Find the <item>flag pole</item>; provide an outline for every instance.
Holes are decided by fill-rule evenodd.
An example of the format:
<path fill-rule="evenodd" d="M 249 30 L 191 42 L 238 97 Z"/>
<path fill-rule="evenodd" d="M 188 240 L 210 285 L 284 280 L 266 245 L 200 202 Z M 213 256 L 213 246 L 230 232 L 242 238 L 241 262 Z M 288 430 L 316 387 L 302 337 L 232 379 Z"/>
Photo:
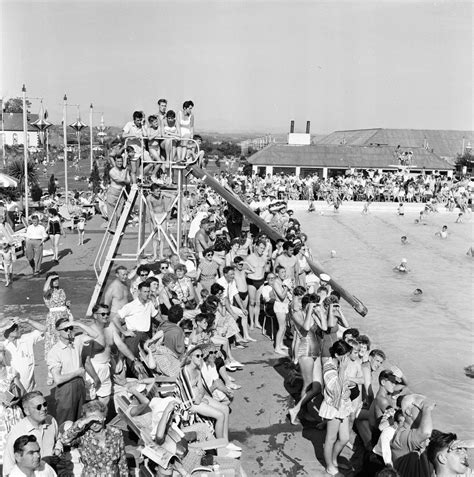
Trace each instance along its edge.
<path fill-rule="evenodd" d="M 26 93 L 26 88 L 24 83 L 22 89 L 23 111 L 23 121 L 24 143 L 24 187 L 25 209 L 25 216 L 27 221 L 29 217 L 29 195 L 28 190 L 29 186 L 28 181 L 28 135 L 27 116 Z"/>
<path fill-rule="evenodd" d="M 2 137 L 2 154 L 4 167 L 6 166 L 6 162 L 5 145 L 5 139 L 4 120 L 4 99 L 2 96 L 1 103 L 1 117 Z"/>

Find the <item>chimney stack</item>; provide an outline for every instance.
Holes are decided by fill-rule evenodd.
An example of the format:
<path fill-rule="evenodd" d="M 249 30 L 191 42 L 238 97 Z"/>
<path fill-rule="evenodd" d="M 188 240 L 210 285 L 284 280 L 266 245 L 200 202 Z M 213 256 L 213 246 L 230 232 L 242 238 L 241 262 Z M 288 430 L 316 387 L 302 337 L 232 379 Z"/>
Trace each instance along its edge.
<path fill-rule="evenodd" d="M 290 133 L 293 134 L 294 132 L 294 122 L 295 124 L 294 120 L 291 120 L 290 127 Z"/>
<path fill-rule="evenodd" d="M 310 121 L 307 121 L 306 124 L 306 134 L 310 134 Z"/>

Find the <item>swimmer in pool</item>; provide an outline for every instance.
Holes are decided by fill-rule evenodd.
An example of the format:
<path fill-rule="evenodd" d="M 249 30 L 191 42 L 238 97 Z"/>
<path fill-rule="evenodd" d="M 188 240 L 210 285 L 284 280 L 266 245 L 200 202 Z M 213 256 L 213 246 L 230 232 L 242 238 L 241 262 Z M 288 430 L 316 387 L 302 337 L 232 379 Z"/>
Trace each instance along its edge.
<path fill-rule="evenodd" d="M 471 257 L 474 257 L 474 246 L 471 246 L 468 250 L 466 254 L 467 255 Z"/>
<path fill-rule="evenodd" d="M 447 239 L 448 237 L 448 230 L 447 232 L 448 227 L 445 225 L 441 228 L 443 229 L 439 232 L 436 232 L 435 235 L 442 239 Z"/>
<path fill-rule="evenodd" d="M 410 270 L 407 267 L 407 259 L 405 258 L 403 258 L 400 264 L 392 269 L 401 273 L 406 273 Z"/>
<path fill-rule="evenodd" d="M 425 211 L 421 210 L 419 215 L 419 219 L 415 219 L 415 224 L 424 224 L 425 218 Z"/>
<path fill-rule="evenodd" d="M 403 245 L 407 245 L 409 243 L 407 237 L 408 236 L 402 236 L 401 239 L 401 244 Z"/>
<path fill-rule="evenodd" d="M 423 292 L 421 289 L 418 288 L 414 290 L 414 291 L 412 294 L 411 300 L 415 302 L 419 302 L 422 300 Z"/>
<path fill-rule="evenodd" d="M 458 215 L 457 219 L 456 219 L 455 223 L 463 223 L 463 214 L 464 216 L 463 212 L 460 212 Z"/>
<path fill-rule="evenodd" d="M 400 216 L 404 216 L 404 204 L 402 203 L 401 202 L 398 206 L 397 214 Z"/>

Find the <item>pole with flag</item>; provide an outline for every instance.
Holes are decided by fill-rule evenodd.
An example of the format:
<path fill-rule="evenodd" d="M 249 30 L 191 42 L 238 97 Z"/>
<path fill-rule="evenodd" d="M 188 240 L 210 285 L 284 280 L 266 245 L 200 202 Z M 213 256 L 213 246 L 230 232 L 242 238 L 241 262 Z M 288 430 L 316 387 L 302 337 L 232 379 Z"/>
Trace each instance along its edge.
<path fill-rule="evenodd" d="M 29 217 L 29 195 L 28 172 L 28 131 L 27 116 L 26 93 L 26 88 L 24 84 L 22 88 L 23 110 L 23 120 L 24 142 L 24 187 L 25 209 L 25 215 L 27 221 Z"/>

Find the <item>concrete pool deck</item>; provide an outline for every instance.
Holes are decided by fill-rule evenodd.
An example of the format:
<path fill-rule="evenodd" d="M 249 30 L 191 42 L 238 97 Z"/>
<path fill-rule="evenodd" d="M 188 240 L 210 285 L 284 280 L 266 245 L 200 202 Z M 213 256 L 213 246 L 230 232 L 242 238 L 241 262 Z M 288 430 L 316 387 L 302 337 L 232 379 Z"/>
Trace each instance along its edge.
<path fill-rule="evenodd" d="M 235 357 L 245 365 L 244 370 L 232 373 L 236 380 L 243 387 L 235 393 L 230 420 L 230 438 L 243 448 L 241 462 L 249 476 L 326 476 L 322 462 L 322 447 L 324 433 L 313 428 L 291 425 L 286 417 L 289 407 L 293 405 L 293 400 L 284 384 L 284 376 L 288 375 L 288 361 L 273 352 L 272 342 L 258 331 L 250 333 L 257 341 L 243 350 L 234 350 Z M 43 270 L 54 270 L 60 274 L 60 286 L 65 289 L 68 298 L 71 302 L 71 310 L 76 319 L 80 320 L 84 317 L 95 282 L 93 263 L 103 233 L 102 220 L 97 216 L 87 223 L 84 247 L 77 246 L 77 236 L 70 232 L 60 241 L 61 259 L 57 266 L 47 256 L 43 262 Z M 24 316 L 40 321 L 44 320 L 47 312 L 41 296 L 45 273 L 38 277 L 32 277 L 26 259 L 22 258 L 15 263 L 14 284 L 6 289 L 0 281 L 0 328 L 9 318 Z M 46 384 L 46 368 L 42 344 L 36 348 L 36 363 L 35 374 L 39 389 L 48 397 L 51 390 Z M 343 460 L 350 458 L 351 454 L 347 448 Z M 136 232 L 132 229 L 127 234 Z M 47 242 L 45 248 L 51 247 Z"/>

